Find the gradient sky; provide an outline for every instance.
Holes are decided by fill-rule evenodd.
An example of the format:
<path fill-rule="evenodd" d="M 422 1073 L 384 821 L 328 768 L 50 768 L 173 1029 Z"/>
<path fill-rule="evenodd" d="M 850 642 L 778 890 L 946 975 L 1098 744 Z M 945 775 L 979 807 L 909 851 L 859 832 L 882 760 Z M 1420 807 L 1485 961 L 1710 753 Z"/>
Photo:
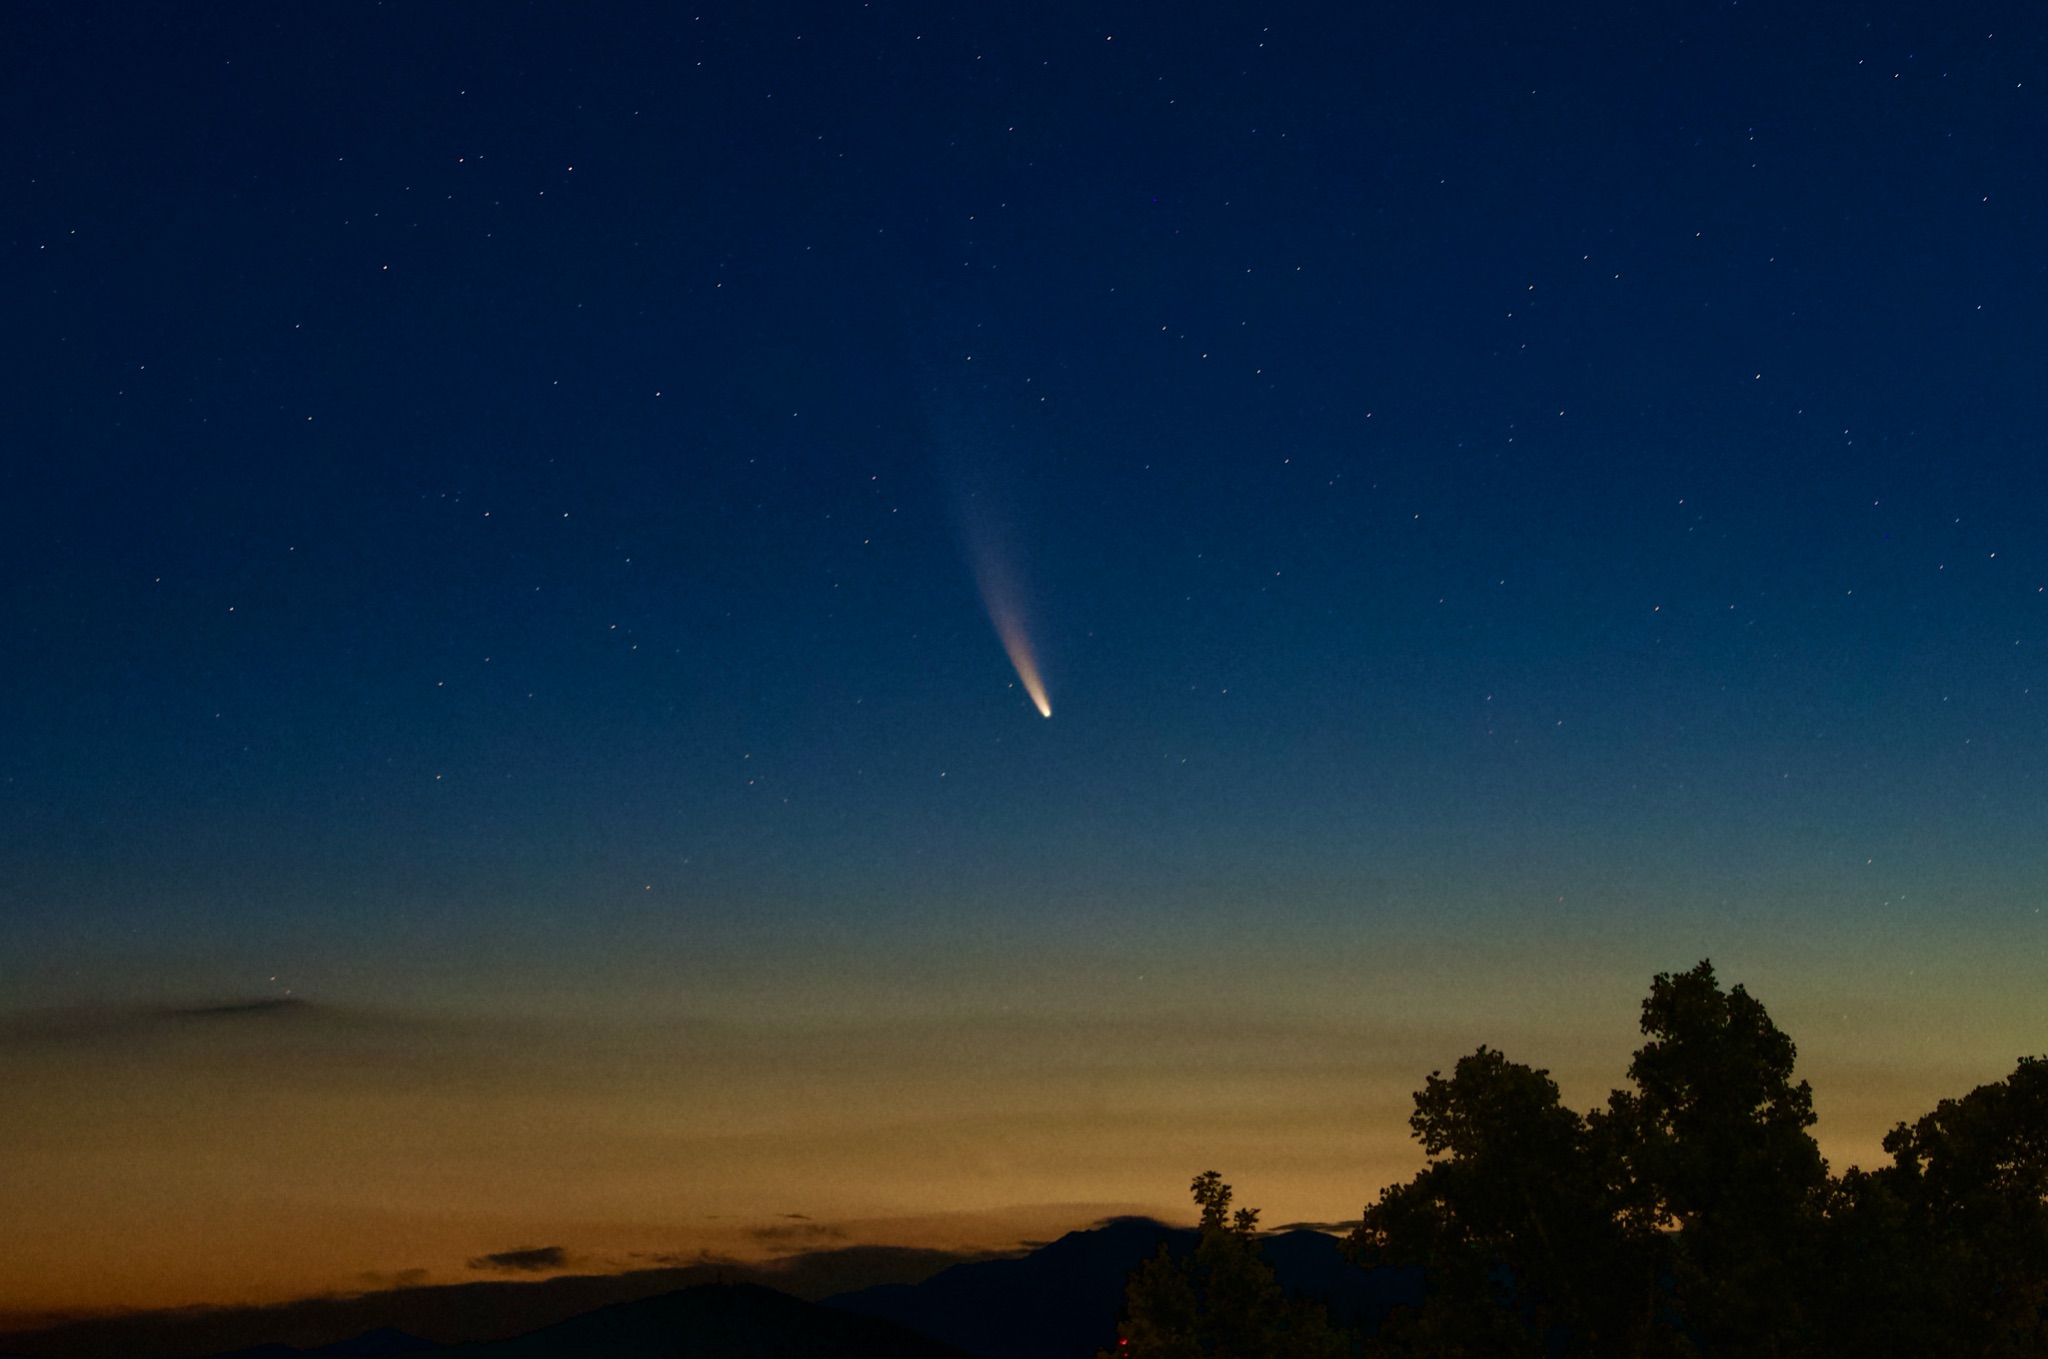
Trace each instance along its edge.
<path fill-rule="evenodd" d="M 1178 1212 L 1191 1173 L 1215 1164 L 1270 1221 L 1342 1219 L 1414 1164 L 1407 1093 L 1482 1040 L 1552 1070 L 1581 1106 L 1620 1082 L 1649 976 L 1710 956 L 1799 1040 L 1835 1165 L 1873 1158 L 1882 1130 L 2048 1046 L 2048 743 L 2047 178 L 2048 25 L 2032 6 L 1769 5 L 984 6 L 29 5 L 0 58 L 0 591 L 0 1212 L 0 1313 L 246 1300 L 476 1274 L 472 1258 L 555 1243 L 580 1267 L 862 1240 L 1003 1245 L 1129 1207 Z M 991 615 L 1037 658 L 1055 715 L 1038 716 Z"/>

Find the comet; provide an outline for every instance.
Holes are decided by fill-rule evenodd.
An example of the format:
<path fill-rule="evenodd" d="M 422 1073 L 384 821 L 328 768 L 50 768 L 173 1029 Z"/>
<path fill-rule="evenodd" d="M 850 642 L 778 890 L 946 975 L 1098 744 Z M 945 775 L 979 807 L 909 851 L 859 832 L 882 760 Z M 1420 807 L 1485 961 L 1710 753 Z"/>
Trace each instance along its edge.
<path fill-rule="evenodd" d="M 991 620 L 1020 681 L 1042 717 L 1051 718 L 1051 705 L 1022 621 L 1011 609 L 989 594 L 984 585 L 984 596 Z"/>
<path fill-rule="evenodd" d="M 1024 591 L 1020 588 L 1005 534 L 991 522 L 984 499 L 969 495 L 960 498 L 960 524 L 977 586 L 991 623 L 1025 691 L 1041 716 L 1050 719 L 1053 710 L 1031 638 Z"/>
<path fill-rule="evenodd" d="M 926 414 L 932 422 L 938 472 L 951 494 L 955 530 L 989 619 L 1019 682 L 1042 719 L 1052 717 L 1052 706 L 1034 637 L 1033 596 L 1024 567 L 1030 559 L 1017 542 L 1028 517 L 1023 511 L 1025 471 L 1032 462 L 1029 448 L 1020 442 L 1018 428 L 996 418 L 987 403 L 986 363 L 974 365 L 975 391 L 952 388 L 954 400 L 946 400 L 949 384 L 941 383 Z"/>

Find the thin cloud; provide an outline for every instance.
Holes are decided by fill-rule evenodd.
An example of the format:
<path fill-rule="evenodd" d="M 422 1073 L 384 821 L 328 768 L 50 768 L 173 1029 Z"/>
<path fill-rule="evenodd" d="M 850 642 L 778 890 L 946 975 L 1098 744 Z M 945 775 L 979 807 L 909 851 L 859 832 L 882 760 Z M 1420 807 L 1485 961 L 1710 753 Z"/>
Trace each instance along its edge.
<path fill-rule="evenodd" d="M 785 1224 L 774 1224 L 751 1229 L 749 1233 L 753 1239 L 765 1244 L 811 1244 L 848 1239 L 848 1234 L 844 1229 L 831 1225 L 804 1220 Z"/>
<path fill-rule="evenodd" d="M 312 1002 L 296 997 L 262 997 L 233 1000 L 194 1006 L 168 1008 L 166 1012 L 172 1018 L 205 1019 L 254 1019 L 284 1017 L 312 1012 L 315 1008 Z"/>
<path fill-rule="evenodd" d="M 195 1002 L 147 1004 L 90 1004 L 0 1012 L 0 1043 L 111 1042 L 146 1039 L 199 1029 L 256 1030 L 298 1021 L 319 1021 L 323 1027 L 356 1028 L 379 1025 L 381 1021 L 367 1012 L 316 1003 L 296 996 L 242 996 Z"/>
<path fill-rule="evenodd" d="M 467 1264 L 470 1269 L 509 1272 L 539 1272 L 561 1268 L 566 1264 L 566 1253 L 561 1246 L 519 1248 L 481 1256 L 468 1260 Z"/>
<path fill-rule="evenodd" d="M 357 1276 L 357 1281 L 369 1290 L 387 1290 L 417 1287 L 426 1283 L 430 1277 L 428 1269 L 418 1267 L 385 1272 L 379 1271 L 364 1271 Z"/>

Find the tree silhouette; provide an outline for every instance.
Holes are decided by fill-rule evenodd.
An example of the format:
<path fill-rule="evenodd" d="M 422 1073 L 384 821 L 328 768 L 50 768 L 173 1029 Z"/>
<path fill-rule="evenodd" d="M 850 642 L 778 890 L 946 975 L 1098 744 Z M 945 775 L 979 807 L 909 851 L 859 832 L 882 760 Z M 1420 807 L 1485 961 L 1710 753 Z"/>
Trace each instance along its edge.
<path fill-rule="evenodd" d="M 1419 1265 L 1427 1272 L 1428 1292 L 1424 1307 L 1391 1327 L 1380 1348 L 1389 1352 L 1445 1356 L 1584 1354 L 1631 1355 L 1651 1354 L 1662 1243 L 1615 1189 L 1619 1159 L 1607 1131 L 1564 1106 L 1547 1072 L 1510 1061 L 1494 1049 L 1484 1047 L 1458 1062 L 1450 1079 L 1433 1072 L 1416 1098 L 1411 1126 L 1432 1161 L 1411 1183 L 1389 1187 L 1365 1213 L 1352 1241 L 1360 1262 Z"/>
<path fill-rule="evenodd" d="M 1852 1170 L 1833 1187 L 1828 1212 L 1826 1330 L 1840 1341 L 1833 1352 L 1871 1356 L 2012 1356 L 2048 1354 L 2043 1312 L 2048 1305 L 2048 1060 L 2027 1057 L 2006 1080 L 1946 1101 L 1911 1126 L 1901 1123 L 1884 1140 L 1892 1164 L 1868 1172 Z"/>
<path fill-rule="evenodd" d="M 1639 1210 L 1676 1231 L 1675 1275 L 1684 1328 L 1714 1355 L 1743 1359 L 1803 1352 L 1807 1340 L 1802 1300 L 1812 1294 L 1815 1239 L 1828 1171 L 1809 1129 L 1815 1120 L 1809 1084 L 1792 1082 L 1796 1047 L 1741 985 L 1722 992 L 1709 961 L 1682 974 L 1658 974 L 1642 1007 L 1641 1030 L 1648 1038 L 1627 1071 L 1635 1089 L 1612 1094 L 1608 1113 Z"/>
<path fill-rule="evenodd" d="M 1387 1359 L 2048 1359 L 2048 1058 L 2023 1058 L 2007 1080 L 1975 1089 L 1885 1137 L 1890 1164 L 1831 1177 L 1810 1131 L 1815 1120 L 1811 1087 L 1795 1077 L 1796 1046 L 1740 984 L 1724 990 L 1708 960 L 1685 972 L 1657 974 L 1640 1009 L 1644 1041 L 1605 1107 L 1582 1115 L 1565 1106 L 1551 1077 L 1486 1046 L 1426 1079 L 1409 1122 L 1429 1161 L 1411 1181 L 1387 1187 L 1365 1211 L 1349 1245 L 1360 1264 L 1421 1266 L 1426 1280 L 1422 1304 L 1398 1311 L 1364 1349 Z M 1323 1317 L 1288 1303 L 1256 1249 L 1256 1213 L 1230 1210 L 1231 1189 L 1210 1171 L 1192 1185 L 1203 1214 L 1201 1244 L 1190 1260 L 1162 1253 L 1131 1277 L 1121 1352 L 1139 1359 L 1342 1354 Z"/>
<path fill-rule="evenodd" d="M 1126 1287 L 1126 1315 L 1119 1328 L 1118 1359 L 1279 1359 L 1282 1355 L 1304 1359 L 1346 1359 L 1350 1351 L 1346 1336 L 1330 1327 L 1323 1304 L 1286 1295 L 1260 1252 L 1256 1209 L 1231 1209 L 1232 1190 L 1213 1169 L 1196 1176 L 1190 1190 L 1201 1211 L 1200 1238 L 1191 1258 L 1175 1259 L 1165 1245 L 1132 1275 Z"/>
<path fill-rule="evenodd" d="M 1807 1129 L 1813 1122 L 1810 1088 L 1792 1081 L 1795 1047 L 1742 986 L 1723 992 L 1708 961 L 1687 972 L 1658 974 L 1641 1009 L 1645 1038 L 1628 1071 L 1633 1088 L 1612 1093 L 1606 1109 L 1582 1116 L 1564 1107 L 1549 1076 L 1484 1047 L 1418 1092 L 1411 1124 L 1432 1161 L 1412 1182 L 1386 1189 L 1353 1236 L 1361 1260 L 1423 1265 L 1429 1277 L 1425 1304 L 1388 1330 L 1386 1352 L 1440 1355 L 1665 1355 L 1698 1351 L 1744 1359 L 1802 1353 L 1810 1331 L 1802 1308 L 1813 1287 L 1827 1169 Z"/>

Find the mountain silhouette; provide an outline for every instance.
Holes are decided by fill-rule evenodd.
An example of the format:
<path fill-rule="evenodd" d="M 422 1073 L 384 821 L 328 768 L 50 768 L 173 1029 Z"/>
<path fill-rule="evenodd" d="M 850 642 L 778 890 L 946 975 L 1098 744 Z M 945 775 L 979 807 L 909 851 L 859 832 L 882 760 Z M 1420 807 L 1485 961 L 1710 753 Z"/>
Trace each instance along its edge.
<path fill-rule="evenodd" d="M 437 1359 L 717 1359 L 968 1359 L 960 1350 L 882 1319 L 862 1316 L 799 1299 L 763 1286 L 743 1283 L 703 1285 L 651 1298 L 609 1306 L 515 1338 L 435 1350 Z"/>
<path fill-rule="evenodd" d="M 884 1319 L 857 1315 L 751 1283 L 712 1283 L 602 1307 L 518 1336 L 446 1347 L 388 1326 L 311 1350 L 276 1342 L 219 1353 L 207 1359 L 383 1359 L 387 1356 L 417 1355 L 434 1359 L 723 1359 L 972 1359 L 959 1349 Z"/>
<path fill-rule="evenodd" d="M 985 1359 L 1047 1359 L 1060 1355 L 1086 1356 L 1114 1342 L 1128 1274 L 1165 1243 L 1176 1255 L 1192 1250 L 1198 1233 L 1143 1218 L 1127 1218 L 1065 1235 L 1023 1257 L 952 1266 L 920 1284 L 882 1285 L 828 1298 L 824 1305 L 895 1322 Z"/>
<path fill-rule="evenodd" d="M 375 1359 L 412 1355 L 446 1359 L 697 1359 L 1062 1359 L 1080 1359 L 1114 1345 L 1129 1273 L 1164 1245 L 1178 1257 L 1194 1250 L 1199 1233 L 1145 1218 L 1126 1218 L 1070 1233 L 1023 1256 L 958 1263 L 918 1284 L 887 1284 L 836 1294 L 817 1304 L 756 1283 L 707 1283 L 597 1307 L 507 1338 L 444 1346 L 388 1325 L 312 1349 L 272 1342 L 214 1354 L 210 1359 Z M 1284 1289 L 1325 1300 L 1333 1322 L 1373 1334 L 1393 1307 L 1421 1302 L 1420 1270 L 1360 1270 L 1346 1259 L 1338 1239 L 1319 1231 L 1291 1229 L 1262 1239 L 1261 1249 Z M 121 1351 L 130 1354 L 169 1353 L 170 1346 L 143 1341 Z"/>
<path fill-rule="evenodd" d="M 381 1327 L 352 1338 L 316 1348 L 302 1353 L 327 1359 L 382 1359 L 386 1356 L 403 1355 L 442 1348 L 436 1343 L 392 1327 Z"/>
<path fill-rule="evenodd" d="M 1320 1231 L 1300 1229 L 1278 1233 L 1262 1242 L 1262 1252 L 1281 1285 L 1289 1292 L 1322 1299 L 1328 1305 L 1330 1320 L 1338 1326 L 1356 1328 L 1368 1336 L 1374 1335 L 1396 1306 L 1420 1306 L 1424 1296 L 1424 1274 L 1419 1268 L 1380 1267 L 1363 1270 L 1346 1256 L 1341 1241 Z"/>
<path fill-rule="evenodd" d="M 378 1359 L 441 1349 L 439 1344 L 391 1327 L 381 1327 L 351 1338 L 314 1348 L 301 1348 L 278 1342 L 248 1347 L 210 1356 L 209 1359 L 347 1359 Z"/>
<path fill-rule="evenodd" d="M 0 1336 L 0 1356 L 29 1356 L 33 1359 L 136 1359 L 140 1356 L 212 1356 L 216 1359 L 302 1359 L 309 1355 L 372 1355 L 372 1350 L 345 1351 L 334 1346 L 419 1345 L 418 1336 L 434 1337 L 437 1345 L 475 1344 L 516 1336 L 612 1305 L 655 1297 L 702 1284 L 751 1282 L 811 1301 L 881 1283 L 922 1279 L 972 1256 L 957 1251 L 858 1244 L 808 1252 L 752 1265 L 712 1260 L 604 1275 L 565 1275 L 536 1280 L 491 1280 L 406 1286 L 351 1295 L 316 1296 L 278 1304 L 133 1313 L 77 1320 Z"/>
<path fill-rule="evenodd" d="M 1114 1349 L 1128 1275 L 1163 1244 L 1177 1256 L 1193 1251 L 1199 1233 L 1143 1218 L 1125 1218 L 1064 1236 L 1023 1257 L 955 1265 L 919 1284 L 881 1285 L 828 1298 L 825 1305 L 891 1321 L 985 1359 L 1040 1359 L 1067 1354 L 1081 1359 L 1099 1349 Z M 1333 1322 L 1373 1333 L 1394 1306 L 1421 1302 L 1421 1274 L 1412 1270 L 1360 1270 L 1344 1257 L 1340 1241 L 1316 1230 L 1294 1230 L 1265 1239 L 1261 1248 L 1284 1289 L 1326 1300 Z"/>

